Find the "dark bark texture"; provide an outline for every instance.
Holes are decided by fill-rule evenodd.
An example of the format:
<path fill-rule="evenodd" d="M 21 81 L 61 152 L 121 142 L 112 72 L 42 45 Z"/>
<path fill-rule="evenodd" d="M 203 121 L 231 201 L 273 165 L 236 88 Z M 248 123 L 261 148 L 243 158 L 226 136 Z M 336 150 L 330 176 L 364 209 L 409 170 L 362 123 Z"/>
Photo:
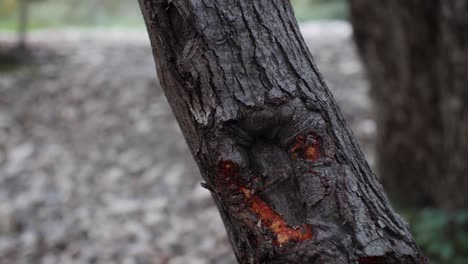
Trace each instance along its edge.
<path fill-rule="evenodd" d="M 380 1 L 364 0 L 350 0 L 351 14 L 357 45 L 367 67 L 378 117 L 378 173 L 386 190 L 408 207 L 439 206 L 447 208 L 468 207 L 468 202 L 468 161 L 468 0 L 384 0 Z"/>
<path fill-rule="evenodd" d="M 239 263 L 425 263 L 410 234 L 406 223 L 393 211 L 380 185 L 372 173 L 315 65 L 300 32 L 289 1 L 279 0 L 171 0 L 139 0 L 149 32 L 160 81 L 203 177 L 218 207 L 236 256 Z"/>

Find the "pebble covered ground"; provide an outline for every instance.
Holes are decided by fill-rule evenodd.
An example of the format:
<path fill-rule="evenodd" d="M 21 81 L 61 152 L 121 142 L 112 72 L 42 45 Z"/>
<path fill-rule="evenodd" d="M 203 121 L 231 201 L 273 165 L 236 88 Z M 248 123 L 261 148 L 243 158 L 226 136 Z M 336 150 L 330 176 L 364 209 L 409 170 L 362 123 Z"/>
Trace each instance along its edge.
<path fill-rule="evenodd" d="M 95 30 L 91 31 L 63 30 L 37 32 L 31 35 L 30 44 L 34 61 L 28 65 L 11 71 L 0 71 L 0 264 L 23 263 L 57 264 L 90 263 L 155 264 L 230 264 L 235 262 L 222 222 L 207 190 L 200 187 L 201 178 L 155 76 L 154 65 L 146 33 L 142 31 Z M 353 47 L 350 26 L 344 22 L 317 22 L 302 25 L 303 32 L 319 67 L 371 162 L 375 125 L 368 94 L 368 86 Z M 0 33 L 0 42 L 12 42 L 12 36 Z"/>

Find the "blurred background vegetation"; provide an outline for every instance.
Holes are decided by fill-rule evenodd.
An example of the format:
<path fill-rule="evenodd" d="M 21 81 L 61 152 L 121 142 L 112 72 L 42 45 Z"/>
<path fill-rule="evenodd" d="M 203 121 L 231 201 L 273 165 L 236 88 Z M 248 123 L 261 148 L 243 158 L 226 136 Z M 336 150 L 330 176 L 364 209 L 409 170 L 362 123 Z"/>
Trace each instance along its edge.
<path fill-rule="evenodd" d="M 83 28 L 110 27 L 144 29 L 143 21 L 136 0 L 14 0 L 0 0 L 0 31 L 16 32 L 26 27 L 29 31 L 52 28 L 76 27 Z M 423 208 L 421 209 L 405 209 L 399 210 L 410 223 L 414 235 L 419 245 L 433 261 L 433 263 L 452 263 L 457 264 L 468 263 L 468 210 L 449 212 L 437 209 Z M 346 0 L 292 0 L 299 21 L 320 20 L 348 20 Z M 21 19 L 21 14 L 27 15 L 27 19 Z M 25 25 L 21 26 L 21 23 L 27 23 L 27 28 Z"/>
<path fill-rule="evenodd" d="M 107 27 L 144 27 L 141 15 L 137 5 L 135 5 L 135 1 L 121 0 L 82 0 L 78 1 L 74 0 L 1 0 L 0 5 L 0 30 L 5 30 L 16 31 L 18 27 L 19 12 L 21 4 L 28 5 L 29 11 L 28 27 L 30 30 L 54 27 L 94 27 L 98 26 Z M 296 10 L 296 14 L 299 20 L 303 21 L 307 20 L 328 19 L 346 19 L 346 0 L 293 0 Z"/>
<path fill-rule="evenodd" d="M 120 0 L 84 0 L 80 1 L 70 0 L 2 0 L 0 7 L 0 28 L 4 30 L 16 30 L 18 27 L 20 5 L 27 5 L 29 9 L 29 19 L 28 26 L 31 30 L 44 28 L 76 26 L 81 27 L 109 26 L 144 27 L 140 12 L 134 1 Z"/>

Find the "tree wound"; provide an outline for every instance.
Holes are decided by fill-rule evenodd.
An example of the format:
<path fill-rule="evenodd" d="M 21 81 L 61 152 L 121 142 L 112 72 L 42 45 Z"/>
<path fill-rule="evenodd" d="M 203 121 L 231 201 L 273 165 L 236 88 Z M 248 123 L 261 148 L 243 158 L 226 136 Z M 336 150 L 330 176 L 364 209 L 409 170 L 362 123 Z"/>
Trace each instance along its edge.
<path fill-rule="evenodd" d="M 231 200 L 234 196 L 234 199 L 238 205 L 237 212 L 247 225 L 253 228 L 265 229 L 268 233 L 274 235 L 268 239 L 273 240 L 273 244 L 281 247 L 290 242 L 294 242 L 308 240 L 312 238 L 312 227 L 306 223 L 299 226 L 292 226 L 277 212 L 267 203 L 260 197 L 260 193 L 256 193 L 252 187 L 254 180 L 250 183 L 243 180 L 239 174 L 239 165 L 229 160 L 221 160 L 218 164 L 217 188 L 226 191 L 222 193 L 231 193 L 230 197 L 224 196 L 224 200 Z M 254 222 L 251 221 L 251 215 L 247 214 L 253 214 L 257 220 Z M 240 192 L 242 195 L 242 200 L 238 199 Z"/>
<path fill-rule="evenodd" d="M 292 111 L 286 106 L 287 110 L 279 109 L 277 115 L 264 115 L 260 112 L 254 113 L 247 119 L 234 124 L 226 124 L 220 138 L 221 143 L 215 148 L 221 150 L 217 165 L 217 172 L 215 178 L 216 189 L 220 190 L 220 198 L 232 214 L 236 214 L 246 225 L 260 233 L 268 235 L 262 237 L 272 245 L 281 247 L 313 239 L 313 228 L 311 224 L 307 223 L 305 214 L 307 210 L 306 206 L 312 204 L 309 200 L 310 193 L 303 197 L 302 193 L 304 188 L 299 185 L 298 177 L 319 177 L 317 190 L 323 190 L 314 193 L 313 197 L 322 197 L 328 194 L 330 182 L 320 168 L 325 164 L 330 164 L 334 155 L 334 146 L 316 114 L 308 112 L 307 117 L 297 116 L 305 114 L 300 111 Z M 281 127 L 288 132 L 270 129 L 272 125 Z M 297 131 L 302 133 L 291 136 L 290 131 Z M 287 118 L 281 115 L 288 112 Z M 284 139 L 285 134 L 289 139 Z M 309 170 L 304 170 L 305 165 Z"/>

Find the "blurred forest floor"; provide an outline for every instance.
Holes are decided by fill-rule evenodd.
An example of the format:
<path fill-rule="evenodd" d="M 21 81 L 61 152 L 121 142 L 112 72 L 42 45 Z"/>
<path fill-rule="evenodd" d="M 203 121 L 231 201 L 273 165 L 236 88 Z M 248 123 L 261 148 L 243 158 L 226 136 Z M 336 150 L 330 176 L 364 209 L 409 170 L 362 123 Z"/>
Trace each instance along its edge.
<path fill-rule="evenodd" d="M 33 61 L 23 66 L 2 65 L 0 71 L 0 191 L 0 263 L 113 263 L 158 264 L 209 263 L 226 264 L 235 263 L 221 220 L 208 192 L 199 185 L 201 179 L 156 78 L 153 60 L 145 31 L 86 31 L 35 31 L 29 38 Z M 350 26 L 344 22 L 316 22 L 302 25 L 303 32 L 318 65 L 369 160 L 373 161 L 373 148 L 375 133 L 375 124 L 362 67 L 356 56 L 352 41 Z M 0 34 L 0 43 L 14 43 L 14 35 Z"/>

